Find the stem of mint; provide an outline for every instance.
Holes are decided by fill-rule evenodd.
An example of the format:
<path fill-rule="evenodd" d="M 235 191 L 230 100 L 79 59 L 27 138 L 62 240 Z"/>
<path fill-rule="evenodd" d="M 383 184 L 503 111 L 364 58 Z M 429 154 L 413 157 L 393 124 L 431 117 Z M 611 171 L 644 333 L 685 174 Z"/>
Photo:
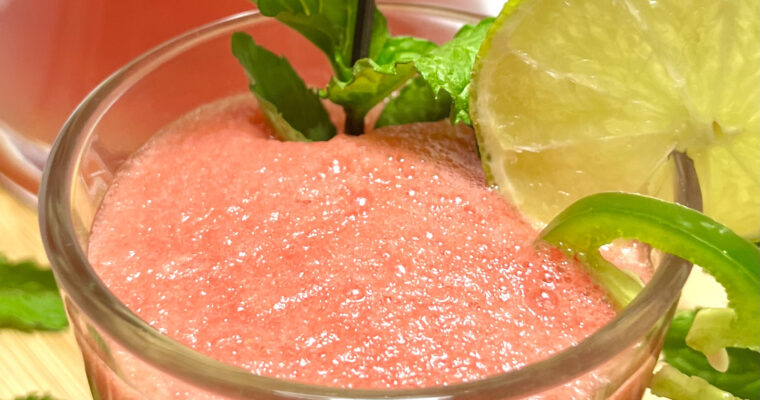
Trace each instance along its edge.
<path fill-rule="evenodd" d="M 374 0 L 357 0 L 358 4 L 354 32 L 351 65 L 353 65 L 360 59 L 368 57 L 372 33 L 372 27 L 374 16 L 375 4 Z M 360 135 L 364 133 L 364 118 L 358 116 L 347 108 L 346 113 L 345 129 L 346 133 L 353 135 Z"/>

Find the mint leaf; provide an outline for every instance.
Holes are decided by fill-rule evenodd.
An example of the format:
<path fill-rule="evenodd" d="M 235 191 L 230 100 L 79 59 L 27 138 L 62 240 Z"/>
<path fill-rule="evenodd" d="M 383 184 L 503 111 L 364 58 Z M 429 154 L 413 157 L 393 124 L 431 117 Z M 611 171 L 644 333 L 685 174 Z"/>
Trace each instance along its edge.
<path fill-rule="evenodd" d="M 703 354 L 689 347 L 686 343 L 686 337 L 693 323 L 697 310 L 680 312 L 675 316 L 667 333 L 663 348 L 664 359 L 669 364 L 688 376 L 698 376 L 718 388 L 731 393 L 736 396 L 751 400 L 760 400 L 760 353 L 748 349 L 728 348 L 729 365 L 727 370 L 722 373 L 714 369 Z"/>
<path fill-rule="evenodd" d="M 435 93 L 446 92 L 452 97 L 454 109 L 452 115 L 453 124 L 461 122 L 471 124 L 469 113 L 469 86 L 475 58 L 488 30 L 495 18 L 485 18 L 475 26 L 466 25 L 459 30 L 452 40 L 416 60 L 415 65 L 420 74 L 430 85 Z"/>
<path fill-rule="evenodd" d="M 337 76 L 344 81 L 349 80 L 351 75 L 351 66 L 353 38 L 357 12 L 357 0 L 254 0 L 263 15 L 272 17 L 296 30 L 322 50 L 327 56 Z M 387 24 L 385 18 L 375 9 L 370 52 L 370 56 L 379 51 L 388 36 Z"/>
<path fill-rule="evenodd" d="M 390 99 L 381 114 L 376 123 L 376 127 L 406 124 L 416 122 L 439 121 L 449 116 L 451 109 L 451 98 L 447 92 L 442 92 L 436 97 L 430 85 L 420 76 L 409 81 L 409 83 L 401 89 L 396 97 Z"/>
<path fill-rule="evenodd" d="M 37 330 L 60 330 L 65 328 L 68 324 L 63 306 L 52 271 L 39 268 L 35 263 L 28 261 L 13 263 L 7 260 L 4 256 L 0 255 L 0 328 L 9 328 L 26 331 Z"/>
<path fill-rule="evenodd" d="M 385 41 L 383 46 L 377 54 L 371 57 L 377 64 L 383 66 L 386 72 L 390 72 L 394 63 L 401 63 L 415 60 L 421 56 L 430 52 L 438 48 L 436 44 L 427 40 L 414 37 L 403 36 L 391 37 Z"/>
<path fill-rule="evenodd" d="M 540 234 L 542 239 L 586 260 L 595 278 L 600 274 L 594 273 L 602 262 L 598 250 L 600 246 L 619 238 L 634 239 L 645 242 L 665 252 L 673 254 L 699 265 L 726 289 L 729 309 L 703 309 L 698 311 L 686 339 L 688 346 L 697 350 L 711 358 L 724 351 L 726 347 L 747 348 L 757 350 L 760 345 L 760 251 L 754 244 L 739 236 L 721 224 L 694 210 L 675 204 L 644 196 L 620 193 L 601 193 L 581 199 L 559 214 Z M 615 292 L 618 288 L 601 283 L 609 291 Z"/>
<path fill-rule="evenodd" d="M 251 90 L 257 99 L 264 115 L 273 128 L 278 139 L 288 141 L 326 141 L 337 133 L 318 95 L 307 87 L 284 57 L 279 57 L 262 47 L 257 45 L 249 35 L 238 32 L 232 35 L 231 44 L 233 53 L 245 70 L 249 78 Z"/>
<path fill-rule="evenodd" d="M 387 25 L 387 21 L 384 15 L 375 7 L 371 36 L 369 51 L 369 58 L 374 60 L 377 59 L 380 53 L 385 47 L 387 42 L 391 37 Z"/>
<path fill-rule="evenodd" d="M 342 81 L 333 76 L 326 89 L 322 92 L 322 96 L 337 104 L 343 106 L 347 115 L 351 115 L 355 119 L 363 119 L 367 112 L 416 74 L 412 61 L 416 59 L 422 54 L 436 48 L 435 44 L 425 40 L 409 37 L 396 37 L 387 39 L 384 46 L 376 56 L 376 61 L 372 59 L 360 59 L 354 66 L 351 72 L 351 79 L 347 81 Z"/>
<path fill-rule="evenodd" d="M 393 92 L 407 80 L 416 74 L 412 62 L 395 64 L 390 72 L 383 66 L 378 65 L 370 59 L 361 59 L 354 65 L 352 80 L 345 82 L 332 78 L 322 95 L 331 101 L 342 106 L 347 114 L 357 120 L 362 119 L 371 108 Z"/>
<path fill-rule="evenodd" d="M 254 0 L 260 11 L 263 15 L 272 17 L 296 30 L 322 50 L 328 57 L 337 75 L 343 76 L 349 72 L 353 37 L 353 27 L 356 16 L 356 1 L 346 0 Z"/>
<path fill-rule="evenodd" d="M 652 378 L 649 386 L 653 394 L 673 400 L 742 400 L 726 392 L 721 390 L 700 377 L 690 377 L 682 373 L 676 369 L 668 365 L 664 365 Z"/>

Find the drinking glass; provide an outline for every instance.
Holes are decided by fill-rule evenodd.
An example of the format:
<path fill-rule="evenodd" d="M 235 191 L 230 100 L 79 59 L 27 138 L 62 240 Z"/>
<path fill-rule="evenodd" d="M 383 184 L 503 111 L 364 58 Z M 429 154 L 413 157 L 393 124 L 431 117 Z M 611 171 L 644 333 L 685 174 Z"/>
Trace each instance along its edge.
<path fill-rule="evenodd" d="M 653 277 L 633 302 L 604 327 L 580 343 L 543 360 L 506 373 L 471 382 L 422 389 L 366 390 L 316 386 L 254 375 L 249 371 L 222 363 L 194 351 L 157 332 L 122 304 L 104 285 L 87 261 L 86 252 L 92 220 L 119 166 L 157 131 L 200 105 L 246 92 L 248 83 L 244 73 L 230 53 L 230 35 L 237 30 L 251 34 L 258 43 L 287 58 L 310 85 L 323 86 L 331 75 L 328 61 L 313 45 L 285 26 L 256 12 L 239 14 L 196 29 L 166 43 L 134 60 L 99 85 L 74 111 L 53 146 L 41 187 L 39 211 L 43 240 L 62 293 L 72 327 L 83 354 L 90 385 L 95 399 L 283 399 L 314 400 L 341 399 L 603 399 L 640 399 L 656 361 L 673 308 L 691 267 L 683 260 L 668 256 L 658 263 Z M 450 38 L 462 24 L 476 22 L 480 16 L 433 6 L 382 4 L 392 34 L 421 36 L 440 43 Z M 679 193 L 684 200 L 696 193 L 693 171 L 685 159 L 677 157 Z"/>

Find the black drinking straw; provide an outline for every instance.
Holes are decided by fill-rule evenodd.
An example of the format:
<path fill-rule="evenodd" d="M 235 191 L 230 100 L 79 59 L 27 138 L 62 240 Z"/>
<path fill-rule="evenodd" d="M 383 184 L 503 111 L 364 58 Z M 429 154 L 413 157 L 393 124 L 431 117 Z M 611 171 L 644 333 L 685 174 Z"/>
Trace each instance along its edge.
<path fill-rule="evenodd" d="M 359 59 L 368 57 L 369 52 L 375 5 L 374 0 L 358 0 L 356 20 L 353 41 L 351 65 L 355 64 Z M 364 117 L 357 118 L 349 113 L 346 117 L 345 126 L 346 133 L 353 135 L 361 135 L 364 131 Z"/>

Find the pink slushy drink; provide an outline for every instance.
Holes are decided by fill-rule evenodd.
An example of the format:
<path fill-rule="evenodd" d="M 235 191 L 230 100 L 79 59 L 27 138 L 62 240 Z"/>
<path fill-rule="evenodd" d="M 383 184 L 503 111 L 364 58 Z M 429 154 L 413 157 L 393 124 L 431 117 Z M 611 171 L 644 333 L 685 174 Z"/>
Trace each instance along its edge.
<path fill-rule="evenodd" d="M 160 332 L 205 355 L 264 376 L 333 387 L 386 389 L 428 387 L 471 381 L 506 372 L 543 359 L 586 338 L 616 316 L 614 310 L 577 261 L 565 258 L 557 249 L 534 245 L 537 234 L 503 198 L 486 186 L 471 129 L 443 121 L 380 129 L 358 137 L 339 135 L 327 142 L 301 143 L 275 140 L 252 99 L 238 97 L 202 108 L 162 131 L 124 164 L 114 180 L 94 221 L 87 257 L 111 291 L 133 311 Z M 615 264 L 640 270 L 650 267 L 637 251 L 612 251 Z"/>

